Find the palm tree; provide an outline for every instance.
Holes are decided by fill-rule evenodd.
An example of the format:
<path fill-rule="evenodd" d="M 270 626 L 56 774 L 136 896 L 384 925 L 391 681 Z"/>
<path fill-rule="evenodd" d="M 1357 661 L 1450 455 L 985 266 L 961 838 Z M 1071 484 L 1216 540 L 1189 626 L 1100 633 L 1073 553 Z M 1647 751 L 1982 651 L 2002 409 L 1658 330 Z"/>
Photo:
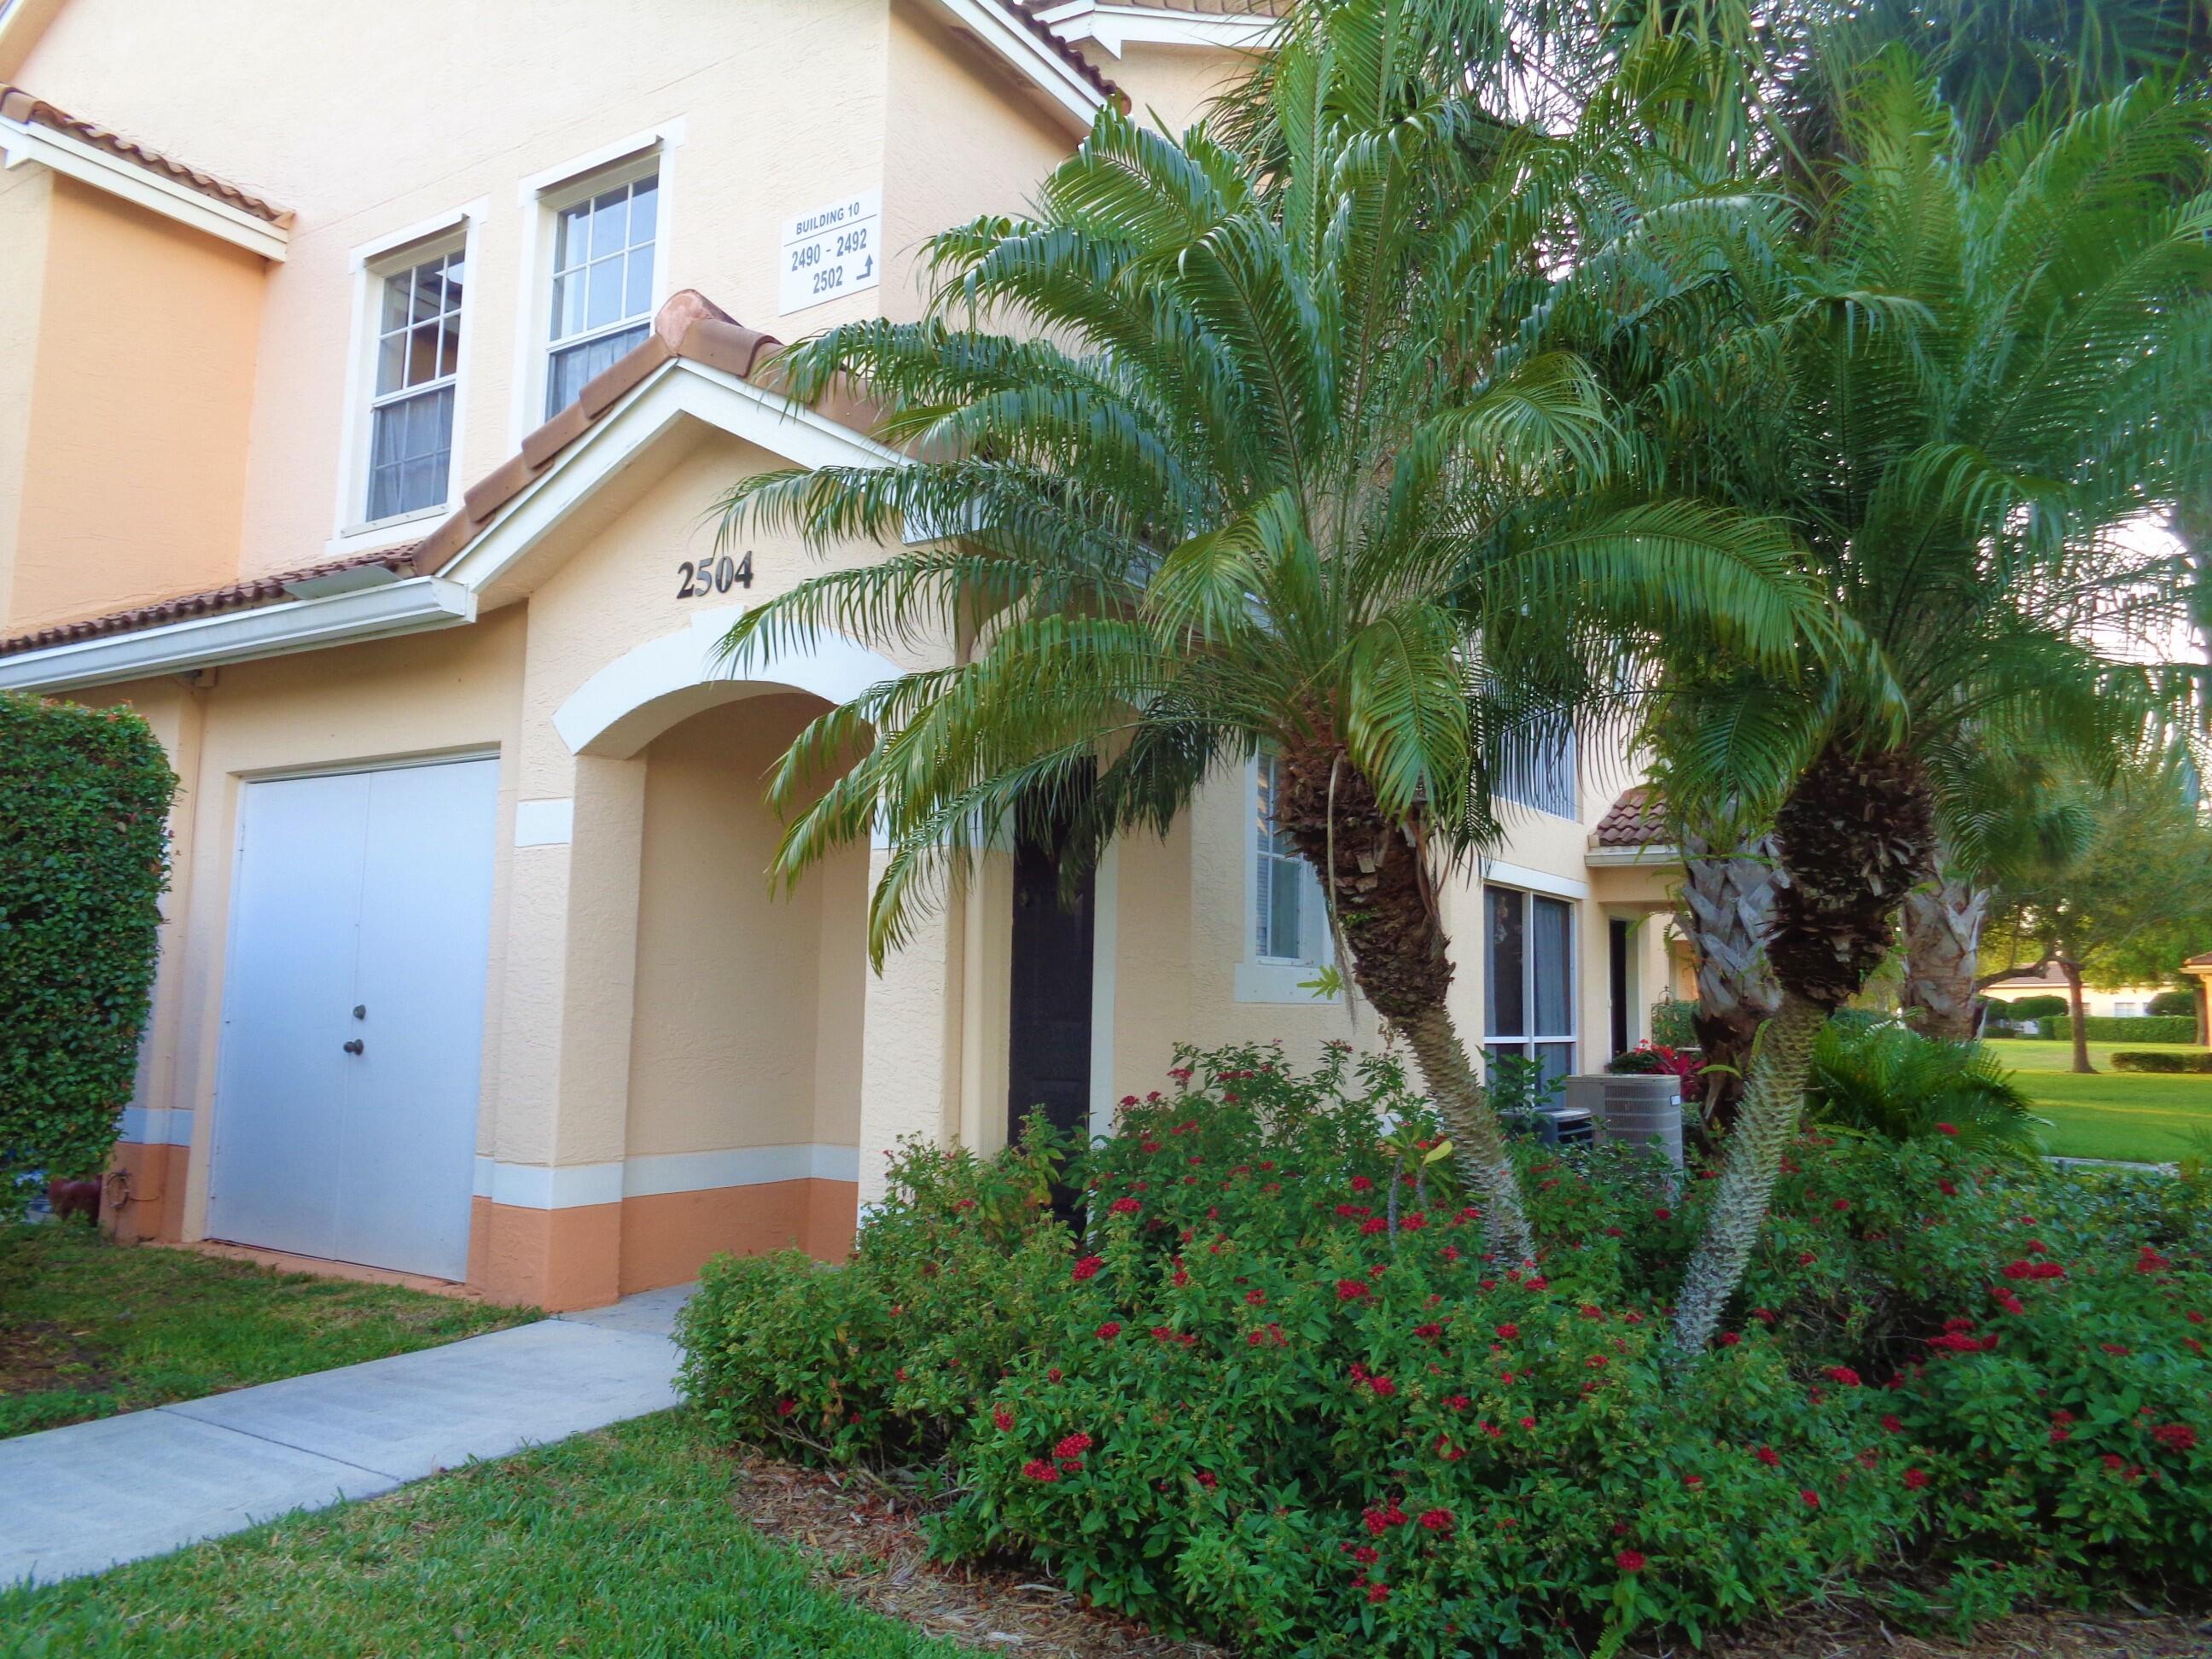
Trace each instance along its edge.
<path fill-rule="evenodd" d="M 1516 124 L 1476 76 L 1433 74 L 1454 49 L 1412 0 L 1318 7 L 1270 65 L 1273 137 L 1261 163 L 1199 129 L 1176 138 L 1106 112 L 1023 216 L 977 220 L 929 243 L 934 289 L 926 319 L 836 326 L 779 360 L 791 391 L 809 398 L 849 376 L 880 401 L 879 434 L 915 458 L 910 465 L 757 476 L 727 493 L 725 523 L 781 522 L 820 548 L 942 526 L 940 541 L 813 576 L 745 617 L 726 643 L 744 655 L 827 628 L 875 637 L 957 640 L 952 665 L 893 680 L 813 722 L 770 781 L 787 807 L 839 756 L 859 754 L 790 823 L 775 867 L 785 878 L 874 826 L 891 844 L 870 921 L 878 958 L 1005 827 L 1044 809 L 1066 820 L 1071 870 L 1124 831 L 1166 829 L 1205 781 L 1266 748 L 1281 759 L 1280 825 L 1320 876 L 1350 980 L 1411 1050 L 1504 1249 L 1525 1257 L 1534 1246 L 1500 1127 L 1445 1005 L 1453 968 L 1437 894 L 1449 871 L 1498 836 L 1493 783 L 1544 732 L 1614 693 L 1635 659 L 1669 634 L 1778 669 L 1792 657 L 1808 606 L 1783 532 L 1726 507 L 1661 499 L 1637 485 L 1590 368 L 1524 342 L 1579 236 L 1577 181 L 1633 177 L 1636 98 L 1666 85 L 1664 64 L 1641 65 L 1564 133 Z"/>
<path fill-rule="evenodd" d="M 1909 59 L 1893 53 L 1879 62 L 1839 109 L 1838 165 L 1818 174 L 1801 203 L 1648 225 L 1613 273 L 1675 318 L 1677 333 L 1634 397 L 1652 447 L 1723 500 L 1795 521 L 1849 644 L 1787 688 L 1748 672 L 1680 675 L 1661 719 L 1673 793 L 1688 818 L 1736 797 L 1780 799 L 1773 831 L 1781 870 L 1765 952 L 1781 996 L 1758 1041 L 1741 1119 L 1678 1309 L 1677 1340 L 1689 1352 L 1704 1346 L 1741 1275 L 1802 1102 L 1814 1037 L 1890 948 L 1899 904 L 1934 872 L 1939 812 L 1956 804 L 1966 759 L 2038 748 L 2108 772 L 2173 705 L 2172 684 L 2116 649 L 2168 628 L 2180 600 L 2176 560 L 2129 550 L 2125 532 L 2185 489 L 2203 462 L 2191 417 L 2212 391 L 2212 254 L 2203 99 L 2144 86 L 2056 125 L 2030 121 L 1973 167 L 1948 112 Z"/>

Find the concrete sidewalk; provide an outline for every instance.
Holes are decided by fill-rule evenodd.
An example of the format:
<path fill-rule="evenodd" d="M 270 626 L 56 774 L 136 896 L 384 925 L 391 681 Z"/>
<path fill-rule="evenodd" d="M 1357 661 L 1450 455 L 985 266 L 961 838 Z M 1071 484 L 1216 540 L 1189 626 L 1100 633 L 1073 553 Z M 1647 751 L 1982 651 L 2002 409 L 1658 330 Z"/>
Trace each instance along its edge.
<path fill-rule="evenodd" d="M 677 1404 L 672 1322 L 690 1285 L 632 1297 L 607 1309 L 566 1316 L 417 1352 L 0 1442 L 0 1585 L 75 1577 L 244 1528 L 286 1513 L 374 1495 L 474 1458 L 494 1458 Z"/>

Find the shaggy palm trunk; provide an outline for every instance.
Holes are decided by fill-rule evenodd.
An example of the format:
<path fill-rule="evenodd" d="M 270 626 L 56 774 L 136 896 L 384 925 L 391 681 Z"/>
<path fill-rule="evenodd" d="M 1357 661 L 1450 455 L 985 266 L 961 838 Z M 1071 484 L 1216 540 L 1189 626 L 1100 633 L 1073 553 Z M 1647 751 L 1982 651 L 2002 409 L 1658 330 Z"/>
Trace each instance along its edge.
<path fill-rule="evenodd" d="M 1471 1194 L 1480 1194 L 1492 1235 L 1504 1254 L 1515 1260 L 1533 1259 L 1535 1245 L 1502 1127 L 1445 1005 L 1454 971 L 1429 870 L 1408 830 L 1383 817 L 1367 781 L 1329 744 L 1285 753 L 1285 784 L 1276 819 L 1330 891 L 1353 985 L 1405 1041 L 1450 1133 L 1455 1162 Z"/>
<path fill-rule="evenodd" d="M 1706 1065 L 1728 1069 L 1710 1071 L 1704 1079 L 1703 1110 L 1708 1130 L 1723 1131 L 1733 1121 L 1744 1091 L 1753 1039 L 1762 1024 L 1776 1013 L 1781 997 L 1765 958 L 1765 937 L 1782 877 L 1770 835 L 1734 835 L 1725 827 L 1701 830 L 1685 824 L 1680 836 L 1686 873 L 1680 896 L 1679 924 L 1693 947 L 1698 990 L 1695 1030 Z"/>
<path fill-rule="evenodd" d="M 2090 1060 L 2086 1029 L 2087 1014 L 2082 974 L 2078 964 L 2070 957 L 2061 957 L 2059 963 L 2067 982 L 2071 1043 L 2071 1072 L 2079 1074 L 2093 1074 L 2096 1071 Z"/>
<path fill-rule="evenodd" d="M 1978 1033 L 1976 979 L 1981 935 L 1987 912 L 1990 893 L 1955 876 L 1946 876 L 1932 886 L 1917 888 L 1906 896 L 1902 911 L 1906 959 L 1902 1004 L 1908 1018 L 1924 1036 L 1954 1042 L 1971 1041 Z"/>
<path fill-rule="evenodd" d="M 1679 1357 L 1692 1358 L 1709 1344 L 1739 1283 L 1761 1228 L 1784 1153 L 1796 1132 L 1816 1036 L 1828 1016 L 1860 989 L 1888 949 L 1894 915 L 1905 893 L 1928 876 L 1934 844 L 1932 799 L 1923 769 L 1908 751 L 1860 755 L 1832 744 L 1798 780 L 1777 817 L 1774 840 L 1788 882 L 1777 894 L 1766 952 L 1784 998 L 1755 1044 L 1741 1114 L 1729 1141 L 1727 1160 L 1677 1304 L 1673 1339 Z"/>

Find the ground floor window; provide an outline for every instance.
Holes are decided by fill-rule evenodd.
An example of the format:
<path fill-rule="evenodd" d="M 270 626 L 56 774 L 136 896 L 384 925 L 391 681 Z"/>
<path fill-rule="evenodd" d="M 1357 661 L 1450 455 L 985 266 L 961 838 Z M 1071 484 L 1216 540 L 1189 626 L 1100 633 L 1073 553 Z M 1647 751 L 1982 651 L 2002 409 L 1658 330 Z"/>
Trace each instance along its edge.
<path fill-rule="evenodd" d="M 1546 1079 L 1565 1077 L 1575 1068 L 1575 963 L 1572 905 L 1565 901 L 1516 889 L 1492 885 L 1485 887 L 1486 933 L 1486 1053 L 1493 1060 L 1504 1057 L 1535 1060 Z"/>
<path fill-rule="evenodd" d="M 1255 868 L 1253 951 L 1258 962 L 1316 964 L 1330 962 L 1332 955 L 1325 904 L 1317 873 L 1278 825 L 1278 804 L 1284 783 L 1281 763 L 1276 756 L 1263 753 L 1256 761 L 1254 824 Z"/>

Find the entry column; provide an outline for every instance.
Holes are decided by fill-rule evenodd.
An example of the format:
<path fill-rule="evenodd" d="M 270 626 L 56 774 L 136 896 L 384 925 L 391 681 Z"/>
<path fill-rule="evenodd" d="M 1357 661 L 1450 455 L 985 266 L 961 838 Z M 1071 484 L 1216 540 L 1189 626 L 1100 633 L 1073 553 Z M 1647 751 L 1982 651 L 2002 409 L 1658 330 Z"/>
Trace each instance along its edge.
<path fill-rule="evenodd" d="M 617 1296 L 646 770 L 644 761 L 564 754 L 525 767 L 511 880 L 493 1157 L 480 1161 L 470 1279 L 492 1295 L 556 1310 L 604 1304 Z M 544 785 L 556 770 L 566 772 L 573 793 L 532 799 L 527 779 Z"/>
<path fill-rule="evenodd" d="M 901 1138 L 915 1137 L 940 1145 L 951 1140 L 958 1108 L 957 991 L 962 966 L 956 921 L 933 910 L 918 918 L 912 940 L 887 955 L 881 973 L 872 973 L 866 981 L 859 1139 L 859 1200 L 863 1224 L 869 1207 L 881 1201 L 887 1191 L 888 1155 Z M 875 847 L 870 859 L 871 891 L 879 883 L 890 855 L 887 848 Z"/>

